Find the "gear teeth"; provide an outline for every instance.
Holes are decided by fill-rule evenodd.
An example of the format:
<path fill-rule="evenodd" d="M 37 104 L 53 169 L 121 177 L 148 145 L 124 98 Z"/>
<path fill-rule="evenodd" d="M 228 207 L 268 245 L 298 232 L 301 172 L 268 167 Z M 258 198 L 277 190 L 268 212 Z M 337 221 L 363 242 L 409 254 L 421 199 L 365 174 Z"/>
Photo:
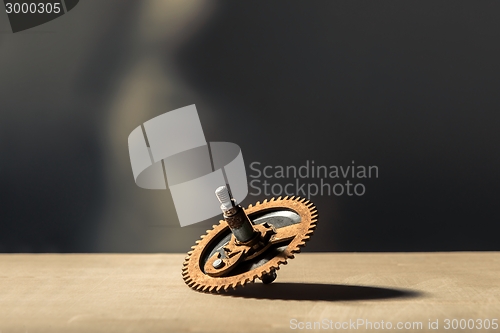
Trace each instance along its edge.
<path fill-rule="evenodd" d="M 275 198 L 265 199 L 262 203 L 259 201 L 254 204 L 249 204 L 247 209 L 251 209 L 252 214 L 268 207 L 281 207 L 281 201 L 288 201 L 288 203 L 284 203 L 283 207 L 288 207 L 293 210 L 298 209 L 301 216 L 304 216 L 307 221 L 308 225 L 300 229 L 281 257 L 274 257 L 271 264 L 245 273 L 245 278 L 236 276 L 217 280 L 217 279 L 199 276 L 199 264 L 198 259 L 191 259 L 193 253 L 198 253 L 195 258 L 199 258 L 199 252 L 213 237 L 223 230 L 228 227 L 225 221 L 221 220 L 197 240 L 188 253 L 183 264 L 182 273 L 183 279 L 188 286 L 194 290 L 206 293 L 219 293 L 245 286 L 246 284 L 262 278 L 263 275 L 280 269 L 280 265 L 287 265 L 289 259 L 293 259 L 296 253 L 300 253 L 302 248 L 310 238 L 316 228 L 318 213 L 316 207 L 310 200 L 296 196 L 282 196 Z M 192 275 L 191 267 L 196 266 L 195 271 L 196 275 Z M 259 207 L 259 205 L 264 205 L 264 207 Z"/>

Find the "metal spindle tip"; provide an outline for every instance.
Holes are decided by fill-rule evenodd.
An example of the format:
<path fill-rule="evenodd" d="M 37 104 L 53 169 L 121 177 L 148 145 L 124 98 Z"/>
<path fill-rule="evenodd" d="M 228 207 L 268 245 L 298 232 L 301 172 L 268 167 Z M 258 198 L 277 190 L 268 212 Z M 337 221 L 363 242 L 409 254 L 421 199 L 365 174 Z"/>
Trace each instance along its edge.
<path fill-rule="evenodd" d="M 220 203 L 224 203 L 232 201 L 228 190 L 226 186 L 219 186 L 215 191 L 215 193 Z"/>
<path fill-rule="evenodd" d="M 224 212 L 225 211 L 233 207 L 232 197 L 231 196 L 226 186 L 219 186 L 215 191 L 215 193 L 218 199 L 221 204 L 221 208 Z"/>

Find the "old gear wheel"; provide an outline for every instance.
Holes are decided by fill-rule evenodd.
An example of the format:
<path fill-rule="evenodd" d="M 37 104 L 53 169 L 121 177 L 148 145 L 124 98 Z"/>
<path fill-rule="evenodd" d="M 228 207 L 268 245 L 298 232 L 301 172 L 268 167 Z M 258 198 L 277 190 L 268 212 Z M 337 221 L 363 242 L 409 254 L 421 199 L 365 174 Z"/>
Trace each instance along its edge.
<path fill-rule="evenodd" d="M 287 259 L 293 259 L 295 253 L 299 253 L 313 233 L 316 226 L 318 214 L 314 204 L 303 198 L 295 197 L 280 197 L 249 205 L 244 211 L 257 231 L 261 231 L 263 238 L 270 229 L 274 231 L 270 238 L 268 246 L 254 257 L 247 254 L 247 260 L 242 260 L 222 276 L 213 276 L 217 273 L 207 274 L 207 270 L 214 270 L 211 264 L 219 258 L 231 261 L 233 259 L 224 257 L 234 255 L 235 239 L 228 222 L 222 220 L 198 240 L 186 257 L 183 266 L 182 273 L 185 283 L 194 290 L 206 292 L 218 292 L 241 286 L 260 278 L 264 283 L 270 283 L 275 277 L 280 264 L 287 264 Z"/>

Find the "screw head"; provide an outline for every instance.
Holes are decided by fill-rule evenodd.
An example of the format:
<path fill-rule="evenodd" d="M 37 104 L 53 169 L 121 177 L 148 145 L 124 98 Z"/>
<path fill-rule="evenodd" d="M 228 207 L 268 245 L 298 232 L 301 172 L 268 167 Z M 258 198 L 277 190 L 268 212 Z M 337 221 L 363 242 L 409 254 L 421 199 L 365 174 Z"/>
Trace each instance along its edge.
<path fill-rule="evenodd" d="M 221 268 L 223 266 L 223 262 L 222 259 L 218 258 L 220 259 L 216 259 L 213 263 L 213 267 L 217 269 Z"/>

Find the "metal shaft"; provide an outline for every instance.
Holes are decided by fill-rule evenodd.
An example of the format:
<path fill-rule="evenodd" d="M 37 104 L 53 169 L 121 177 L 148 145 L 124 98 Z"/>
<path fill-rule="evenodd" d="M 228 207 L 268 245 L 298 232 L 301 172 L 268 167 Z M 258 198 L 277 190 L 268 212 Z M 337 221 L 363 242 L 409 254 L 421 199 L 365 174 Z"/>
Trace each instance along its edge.
<path fill-rule="evenodd" d="M 228 224 L 230 228 L 236 239 L 240 242 L 248 242 L 254 235 L 254 231 L 252 222 L 249 219 L 242 207 L 236 203 L 235 199 L 231 195 L 228 190 L 226 186 L 222 186 L 216 189 L 215 193 L 218 199 L 221 204 L 221 208 L 225 220 Z"/>

